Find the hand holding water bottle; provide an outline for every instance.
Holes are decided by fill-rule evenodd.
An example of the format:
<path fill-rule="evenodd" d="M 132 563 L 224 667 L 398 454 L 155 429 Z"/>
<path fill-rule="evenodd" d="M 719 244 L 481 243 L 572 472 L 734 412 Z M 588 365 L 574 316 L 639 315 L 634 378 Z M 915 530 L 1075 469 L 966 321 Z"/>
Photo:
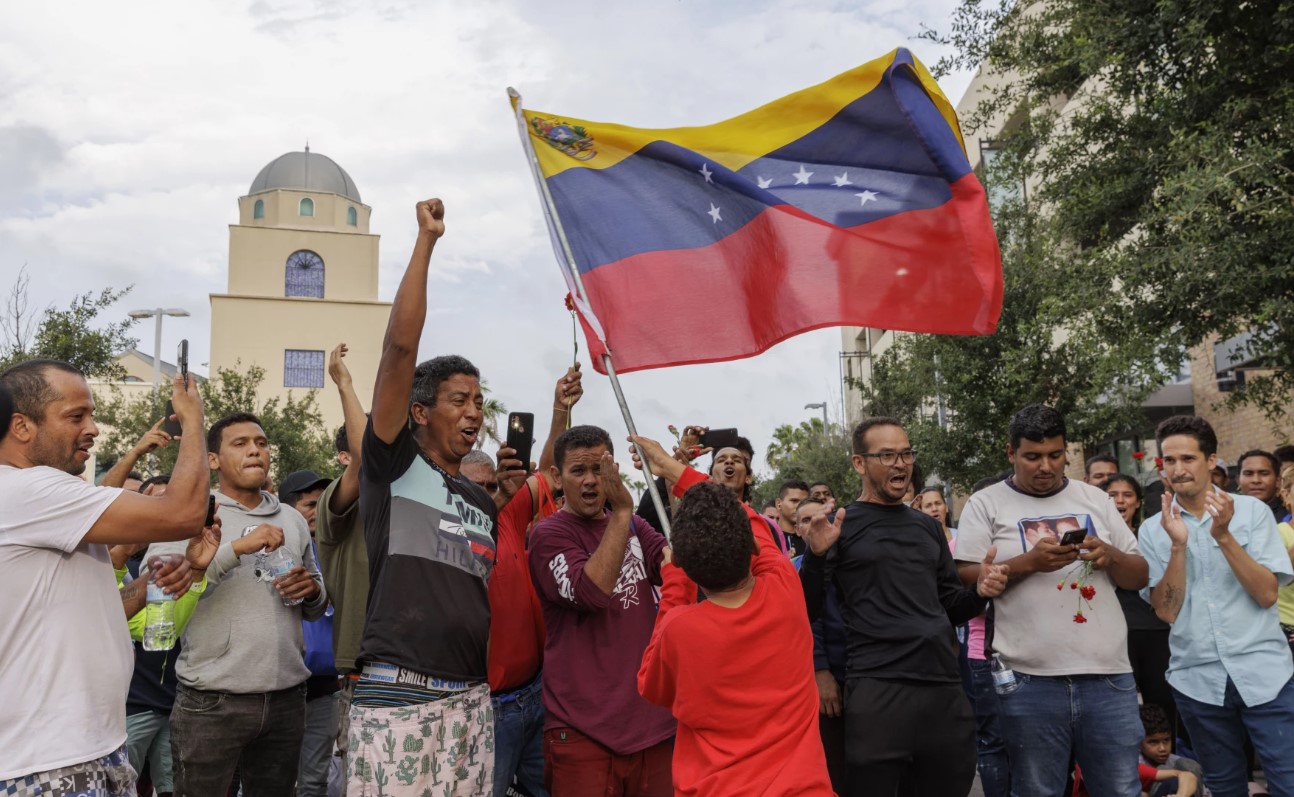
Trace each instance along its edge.
<path fill-rule="evenodd" d="M 266 566 L 268 574 L 286 606 L 297 606 L 305 600 L 315 598 L 319 593 L 319 585 L 305 568 L 297 564 L 289 552 L 283 548 L 279 548 L 266 556 Z"/>
<path fill-rule="evenodd" d="M 174 621 L 174 607 L 176 598 L 188 590 L 191 580 L 190 567 L 183 557 L 178 555 L 154 556 L 149 561 L 149 582 L 147 588 L 147 602 L 145 610 L 145 626 L 142 642 L 143 649 L 150 651 L 170 650 L 174 647 L 177 637 Z"/>

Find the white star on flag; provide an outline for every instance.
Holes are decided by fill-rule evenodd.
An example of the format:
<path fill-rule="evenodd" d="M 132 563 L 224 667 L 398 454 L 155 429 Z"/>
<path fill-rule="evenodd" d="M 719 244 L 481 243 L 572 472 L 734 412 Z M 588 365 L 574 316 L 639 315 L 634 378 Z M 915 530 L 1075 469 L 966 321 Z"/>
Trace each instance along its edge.
<path fill-rule="evenodd" d="M 853 184 L 848 178 L 848 173 L 846 172 L 842 174 L 834 176 L 834 183 L 835 187 L 841 187 L 853 185 Z"/>
<path fill-rule="evenodd" d="M 809 179 L 813 173 L 806 170 L 804 166 L 800 165 L 800 170 L 792 175 L 795 177 L 795 185 L 805 184 L 809 184 Z"/>
<path fill-rule="evenodd" d="M 712 176 L 713 172 L 707 169 L 708 164 L 703 163 L 701 169 L 699 170 L 705 179 L 706 183 L 713 183 Z"/>
<path fill-rule="evenodd" d="M 721 220 L 721 209 L 712 203 L 711 204 L 708 213 L 712 218 L 713 222 L 717 224 Z"/>
<path fill-rule="evenodd" d="M 860 205 L 865 206 L 868 201 L 877 201 L 878 193 L 868 190 L 864 190 L 863 192 L 855 194 L 855 196 L 860 197 Z"/>
<path fill-rule="evenodd" d="M 757 176 L 758 187 L 761 189 L 767 189 L 771 186 L 772 178 L 765 178 L 761 176 Z"/>

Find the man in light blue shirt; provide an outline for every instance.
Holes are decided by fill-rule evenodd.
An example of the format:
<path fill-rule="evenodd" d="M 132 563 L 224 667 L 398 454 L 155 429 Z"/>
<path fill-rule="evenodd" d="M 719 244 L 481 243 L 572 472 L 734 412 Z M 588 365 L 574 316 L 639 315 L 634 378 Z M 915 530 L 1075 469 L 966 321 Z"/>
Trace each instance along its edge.
<path fill-rule="evenodd" d="M 1294 580 L 1290 558 L 1283 546 L 1270 508 L 1253 497 L 1223 493 L 1211 484 L 1211 471 L 1216 461 L 1217 437 L 1208 422 L 1198 416 L 1173 416 L 1158 426 L 1157 439 L 1166 474 L 1176 495 L 1163 497 L 1162 512 L 1142 523 L 1138 537 L 1151 574 L 1147 594 L 1159 618 L 1171 624 L 1168 681 L 1205 773 L 1205 783 L 1216 797 L 1244 797 L 1248 793 L 1242 737 L 1247 728 L 1274 797 L 1294 796 L 1294 663 L 1279 625 L 1276 604 L 1278 587 Z"/>

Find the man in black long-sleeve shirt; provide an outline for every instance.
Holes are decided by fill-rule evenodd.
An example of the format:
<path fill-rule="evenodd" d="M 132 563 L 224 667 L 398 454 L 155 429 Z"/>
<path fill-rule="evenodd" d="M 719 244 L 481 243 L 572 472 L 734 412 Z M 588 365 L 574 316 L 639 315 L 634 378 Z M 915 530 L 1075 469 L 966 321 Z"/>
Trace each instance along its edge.
<path fill-rule="evenodd" d="M 811 525 L 801 575 L 811 620 L 821 613 L 827 582 L 834 582 L 841 600 L 847 640 L 846 752 L 856 796 L 894 797 L 902 780 L 922 797 L 964 797 L 973 781 L 976 762 L 974 717 L 961 686 L 953 628 L 983 612 L 986 598 L 1001 594 L 1007 576 L 1003 566 L 992 564 L 994 551 L 988 553 L 975 590 L 963 587 L 942 530 L 937 521 L 906 506 L 902 499 L 910 481 L 914 455 L 905 431 L 894 418 L 868 418 L 853 430 L 853 466 L 864 479 L 861 498 L 835 514 L 834 523 L 824 511 Z"/>

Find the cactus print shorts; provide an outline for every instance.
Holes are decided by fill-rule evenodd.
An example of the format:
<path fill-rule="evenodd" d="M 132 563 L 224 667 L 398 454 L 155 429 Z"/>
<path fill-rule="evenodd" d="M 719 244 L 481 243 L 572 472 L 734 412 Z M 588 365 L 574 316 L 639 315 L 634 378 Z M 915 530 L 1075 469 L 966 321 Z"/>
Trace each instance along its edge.
<path fill-rule="evenodd" d="M 427 703 L 396 707 L 351 706 L 346 794 L 350 797 L 463 797 L 492 794 L 493 785 L 494 753 L 494 721 L 488 685 L 482 684 L 469 690 Z"/>

